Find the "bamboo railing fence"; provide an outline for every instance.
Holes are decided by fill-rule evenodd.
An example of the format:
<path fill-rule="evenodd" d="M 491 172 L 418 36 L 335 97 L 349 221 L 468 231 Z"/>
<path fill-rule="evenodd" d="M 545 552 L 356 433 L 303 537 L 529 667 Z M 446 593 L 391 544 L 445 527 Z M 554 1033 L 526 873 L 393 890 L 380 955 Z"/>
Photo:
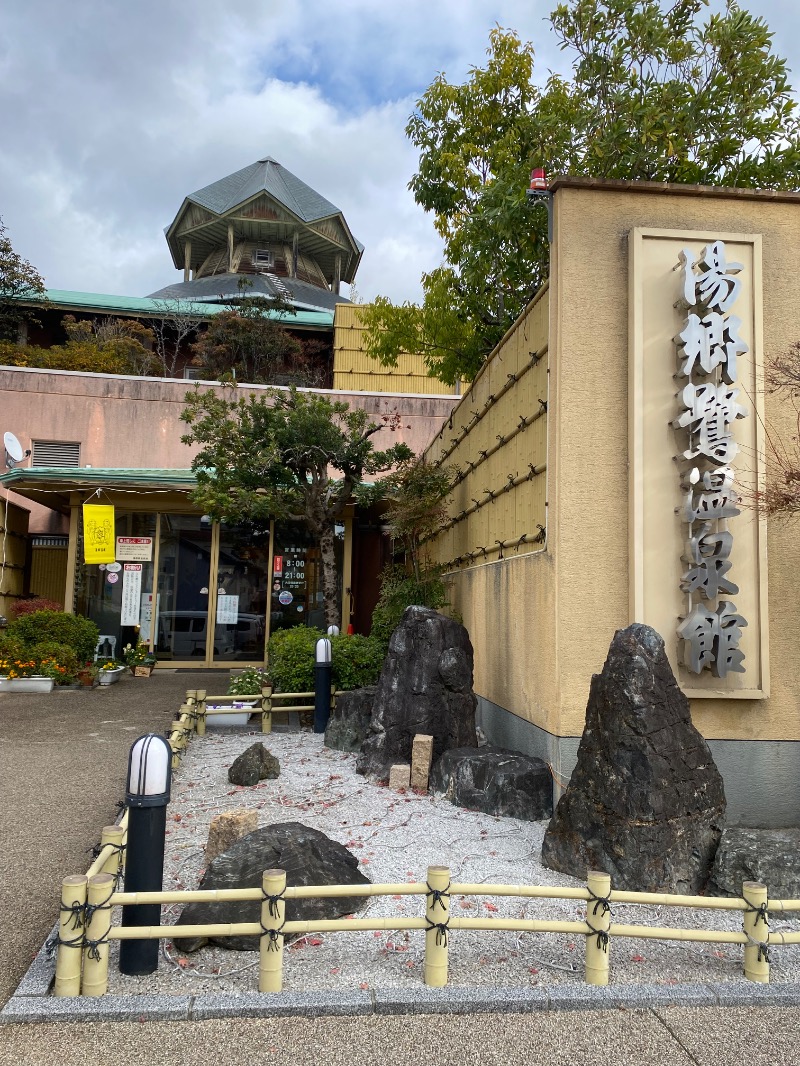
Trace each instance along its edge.
<path fill-rule="evenodd" d="M 171 731 L 181 735 L 185 742 L 193 730 L 199 735 L 205 735 L 207 715 L 240 715 L 245 708 L 234 706 L 243 703 L 255 703 L 251 713 L 260 713 L 262 733 L 271 733 L 273 715 L 297 712 L 309 712 L 314 710 L 314 692 L 274 692 L 272 684 L 264 684 L 260 695 L 247 696 L 237 695 L 209 696 L 205 690 L 187 690 L 185 701 L 176 720 L 172 724 Z M 331 711 L 335 706 L 335 699 L 341 692 L 331 689 Z M 187 746 L 182 742 L 181 749 Z M 172 744 L 169 733 L 168 738 Z"/>
<path fill-rule="evenodd" d="M 447 985 L 449 938 L 457 930 L 511 931 L 537 933 L 567 933 L 585 937 L 585 982 L 598 986 L 608 985 L 613 942 L 620 937 L 743 945 L 743 968 L 746 979 L 763 984 L 769 981 L 771 947 L 800 943 L 800 932 L 770 931 L 769 914 L 800 912 L 800 899 L 770 900 L 766 885 L 745 881 L 741 897 L 711 897 L 613 890 L 608 873 L 589 871 L 585 888 L 451 882 L 449 868 L 429 866 L 426 882 L 358 885 L 287 886 L 285 870 L 264 870 L 261 887 L 226 890 L 135 892 L 118 891 L 125 851 L 126 815 L 118 825 L 104 828 L 98 855 L 85 875 L 67 876 L 62 884 L 55 983 L 55 996 L 101 996 L 107 992 L 110 942 L 128 939 L 174 938 L 176 926 L 112 926 L 112 908 L 137 904 L 174 904 L 261 901 L 260 921 L 179 926 L 182 937 L 259 936 L 259 992 L 276 993 L 283 989 L 284 937 L 296 934 L 393 930 L 423 931 L 425 935 L 424 982 L 431 988 Z M 400 916 L 338 919 L 285 920 L 286 900 L 306 898 L 400 896 L 423 896 L 426 909 L 417 917 Z M 586 903 L 586 916 L 582 921 L 451 916 L 451 897 L 486 896 L 574 900 Z M 673 928 L 613 922 L 614 903 L 742 912 L 742 931 Z M 199 734 L 206 693 L 191 690 L 168 734 L 175 761 L 196 729 Z"/>

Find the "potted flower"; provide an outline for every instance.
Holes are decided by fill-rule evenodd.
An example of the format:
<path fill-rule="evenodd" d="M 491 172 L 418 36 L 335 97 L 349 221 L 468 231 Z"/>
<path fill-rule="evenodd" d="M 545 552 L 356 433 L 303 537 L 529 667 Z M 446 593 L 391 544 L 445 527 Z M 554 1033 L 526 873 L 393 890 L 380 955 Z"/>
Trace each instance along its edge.
<path fill-rule="evenodd" d="M 0 691 L 29 692 L 43 693 L 52 691 L 54 684 L 54 670 L 55 660 L 46 659 L 39 662 L 35 657 L 19 656 L 0 656 Z"/>
<path fill-rule="evenodd" d="M 98 677 L 98 669 L 95 663 L 91 662 L 87 662 L 76 673 L 77 680 L 80 685 L 84 687 L 93 687 Z"/>
<path fill-rule="evenodd" d="M 120 664 L 113 660 L 109 660 L 101 665 L 98 674 L 98 681 L 101 686 L 107 686 L 118 681 L 125 671 L 125 664 Z"/>
<path fill-rule="evenodd" d="M 146 642 L 140 638 L 135 646 L 130 644 L 126 645 L 123 651 L 123 658 L 125 663 L 130 669 L 132 674 L 138 677 L 142 676 L 149 677 L 152 673 L 156 664 L 156 657 L 152 655 Z"/>

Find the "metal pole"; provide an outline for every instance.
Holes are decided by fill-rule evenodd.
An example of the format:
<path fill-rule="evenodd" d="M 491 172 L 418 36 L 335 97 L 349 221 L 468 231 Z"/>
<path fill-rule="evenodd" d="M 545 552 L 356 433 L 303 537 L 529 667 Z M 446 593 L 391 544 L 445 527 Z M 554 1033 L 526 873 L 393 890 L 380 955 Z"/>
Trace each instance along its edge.
<path fill-rule="evenodd" d="M 139 892 L 162 891 L 167 806 L 131 808 L 129 814 L 125 892 Z M 122 940 L 120 948 L 119 969 L 123 974 L 140 976 L 155 972 L 158 966 L 159 944 L 157 939 L 137 940 Z M 161 904 L 131 904 L 122 908 L 122 926 L 153 926 L 161 924 Z"/>

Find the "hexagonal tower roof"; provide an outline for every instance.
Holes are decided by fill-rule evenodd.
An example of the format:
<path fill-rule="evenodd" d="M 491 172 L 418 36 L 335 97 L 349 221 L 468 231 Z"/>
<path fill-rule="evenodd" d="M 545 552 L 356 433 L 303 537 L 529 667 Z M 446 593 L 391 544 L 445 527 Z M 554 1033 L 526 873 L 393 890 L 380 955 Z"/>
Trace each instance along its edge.
<path fill-rule="evenodd" d="M 251 283 L 247 291 L 276 294 L 300 306 L 331 307 L 342 299 L 338 294 L 340 281 L 349 283 L 354 279 L 364 247 L 352 234 L 341 210 L 273 159 L 268 156 L 187 196 L 165 233 L 176 268 L 184 269 L 184 280 L 150 295 L 155 298 L 206 299 L 238 295 L 243 276 Z"/>

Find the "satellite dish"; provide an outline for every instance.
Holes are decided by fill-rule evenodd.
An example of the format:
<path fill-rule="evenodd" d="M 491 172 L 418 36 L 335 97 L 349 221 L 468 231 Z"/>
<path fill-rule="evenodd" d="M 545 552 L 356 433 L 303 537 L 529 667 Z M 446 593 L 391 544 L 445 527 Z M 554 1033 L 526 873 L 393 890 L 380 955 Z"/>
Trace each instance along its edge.
<path fill-rule="evenodd" d="M 12 432 L 4 432 L 4 442 L 6 466 L 11 469 L 19 462 L 28 455 L 30 455 L 30 451 L 24 451 L 17 437 Z"/>

